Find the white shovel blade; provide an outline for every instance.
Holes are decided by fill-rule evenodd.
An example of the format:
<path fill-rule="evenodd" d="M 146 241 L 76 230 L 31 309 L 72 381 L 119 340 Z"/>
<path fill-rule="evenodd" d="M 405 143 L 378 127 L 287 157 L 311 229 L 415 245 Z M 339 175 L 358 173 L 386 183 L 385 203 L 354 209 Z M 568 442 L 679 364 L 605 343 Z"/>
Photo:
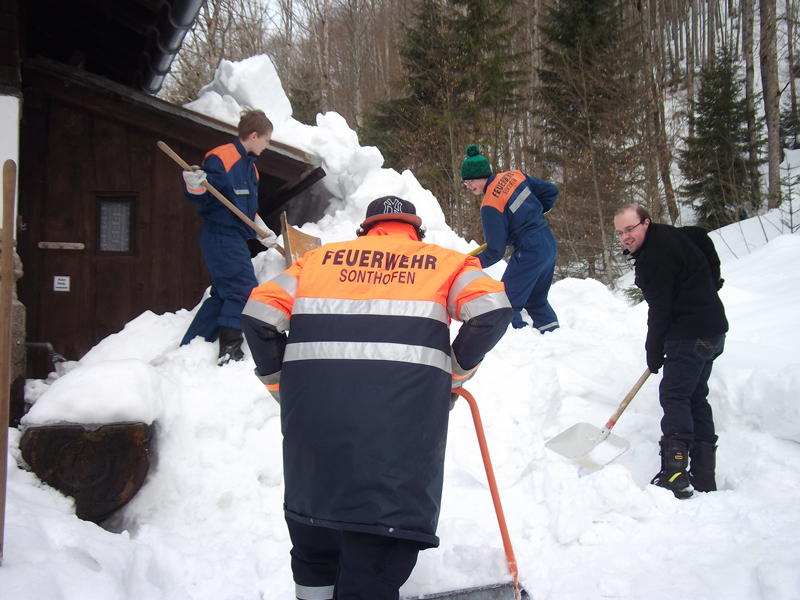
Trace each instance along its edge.
<path fill-rule="evenodd" d="M 630 448 L 629 442 L 621 437 L 611 434 L 603 441 L 599 443 L 595 442 L 601 429 L 593 425 L 586 423 L 578 423 L 545 443 L 546 447 L 563 456 L 589 469 L 594 469 L 604 466 L 617 458 Z"/>

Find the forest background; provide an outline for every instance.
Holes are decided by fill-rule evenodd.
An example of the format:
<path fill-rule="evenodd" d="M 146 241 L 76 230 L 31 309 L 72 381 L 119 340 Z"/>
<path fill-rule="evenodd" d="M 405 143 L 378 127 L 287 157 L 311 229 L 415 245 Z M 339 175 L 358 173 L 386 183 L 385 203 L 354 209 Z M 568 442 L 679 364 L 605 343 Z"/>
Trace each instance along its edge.
<path fill-rule="evenodd" d="M 317 113 L 339 112 L 358 133 L 362 144 L 378 146 L 390 168 L 408 169 L 436 196 L 452 229 L 468 240 L 484 241 L 479 212 L 481 199 L 462 186 L 460 168 L 468 144 L 477 143 L 496 173 L 516 169 L 557 184 L 561 193 L 548 218 L 560 248 L 556 277 L 594 277 L 611 286 L 626 266 L 612 228 L 617 207 L 633 201 L 646 207 L 656 221 L 677 224 L 697 223 L 712 230 L 781 206 L 793 224 L 792 189 L 799 183 L 781 175 L 782 149 L 800 146 L 796 80 L 800 75 L 797 56 L 799 0 L 366 0 L 206 0 L 159 96 L 179 104 L 195 100 L 201 87 L 211 81 L 219 62 L 267 54 L 276 67 L 298 121 L 313 124 Z"/>

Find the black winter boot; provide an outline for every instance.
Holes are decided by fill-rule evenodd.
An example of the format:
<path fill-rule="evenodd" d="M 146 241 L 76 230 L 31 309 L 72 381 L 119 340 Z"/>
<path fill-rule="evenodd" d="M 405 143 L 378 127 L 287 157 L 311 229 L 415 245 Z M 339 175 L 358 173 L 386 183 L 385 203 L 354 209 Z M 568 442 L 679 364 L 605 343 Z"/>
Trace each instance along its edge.
<path fill-rule="evenodd" d="M 217 363 L 220 367 L 232 360 L 237 361 L 241 360 L 244 356 L 241 346 L 244 340 L 242 330 L 221 326 L 219 336 L 219 357 Z"/>
<path fill-rule="evenodd" d="M 717 491 L 715 479 L 715 457 L 717 446 L 711 443 L 695 441 L 693 449 L 690 452 L 691 464 L 689 475 L 689 479 L 694 489 L 700 492 L 706 492 Z"/>
<path fill-rule="evenodd" d="M 668 489 L 673 492 L 676 498 L 683 499 L 691 497 L 693 493 L 687 472 L 689 457 L 687 443 L 662 437 L 660 441 L 661 471 L 651 480 L 652 484 Z"/>

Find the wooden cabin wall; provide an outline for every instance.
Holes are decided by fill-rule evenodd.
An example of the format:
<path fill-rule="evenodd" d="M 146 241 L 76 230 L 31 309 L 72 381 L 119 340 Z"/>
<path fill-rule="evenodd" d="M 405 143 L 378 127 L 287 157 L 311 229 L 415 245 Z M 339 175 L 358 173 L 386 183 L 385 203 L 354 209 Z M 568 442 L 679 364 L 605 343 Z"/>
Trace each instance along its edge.
<path fill-rule="evenodd" d="M 206 149 L 188 147 L 147 128 L 124 123 L 107 116 L 54 98 L 32 89 L 25 94 L 21 138 L 19 214 L 24 228 L 19 233 L 19 251 L 26 275 L 18 282 L 19 295 L 28 312 L 28 342 L 51 342 L 55 351 L 70 360 L 78 360 L 99 341 L 123 328 L 125 324 L 149 309 L 156 314 L 194 308 L 211 282 L 198 243 L 202 221 L 196 216 L 197 205 L 183 199 L 181 169 L 155 145 L 161 138 L 192 164 L 199 164 Z M 134 197 L 133 249 L 129 255 L 100 253 L 99 246 L 97 201 L 100 196 Z M 53 369 L 48 353 L 39 349 L 28 354 L 28 378 L 42 378 Z M 74 242 L 86 244 L 84 250 L 48 250 L 37 247 L 40 242 Z M 55 276 L 70 276 L 70 292 L 53 290 Z"/>

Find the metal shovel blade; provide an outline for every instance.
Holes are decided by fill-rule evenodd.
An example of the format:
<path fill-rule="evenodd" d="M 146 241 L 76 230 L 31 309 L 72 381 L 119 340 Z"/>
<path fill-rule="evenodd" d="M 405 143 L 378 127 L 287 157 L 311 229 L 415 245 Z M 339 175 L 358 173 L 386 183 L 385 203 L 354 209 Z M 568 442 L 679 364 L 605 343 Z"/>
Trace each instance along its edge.
<path fill-rule="evenodd" d="M 515 591 L 513 582 L 490 585 L 420 596 L 413 596 L 414 600 L 436 600 L 440 599 L 459 600 L 515 600 Z M 530 597 L 526 591 L 520 588 L 520 594 L 521 600 L 530 600 Z M 401 600 L 411 600 L 411 598 L 401 598 Z"/>
<path fill-rule="evenodd" d="M 588 423 L 578 423 L 546 442 L 545 446 L 557 453 L 589 469 L 595 469 L 604 466 L 617 458 L 630 448 L 629 442 L 623 438 L 610 433 L 605 440 L 598 440 L 601 429 Z"/>
<path fill-rule="evenodd" d="M 602 430 L 588 423 L 578 423 L 547 442 L 546 447 L 563 456 L 572 460 L 589 469 L 594 469 L 607 465 L 629 449 L 630 445 L 628 441 L 610 433 L 617 421 L 651 373 L 647 368 L 643 373 L 630 391 L 622 401 Z"/>

